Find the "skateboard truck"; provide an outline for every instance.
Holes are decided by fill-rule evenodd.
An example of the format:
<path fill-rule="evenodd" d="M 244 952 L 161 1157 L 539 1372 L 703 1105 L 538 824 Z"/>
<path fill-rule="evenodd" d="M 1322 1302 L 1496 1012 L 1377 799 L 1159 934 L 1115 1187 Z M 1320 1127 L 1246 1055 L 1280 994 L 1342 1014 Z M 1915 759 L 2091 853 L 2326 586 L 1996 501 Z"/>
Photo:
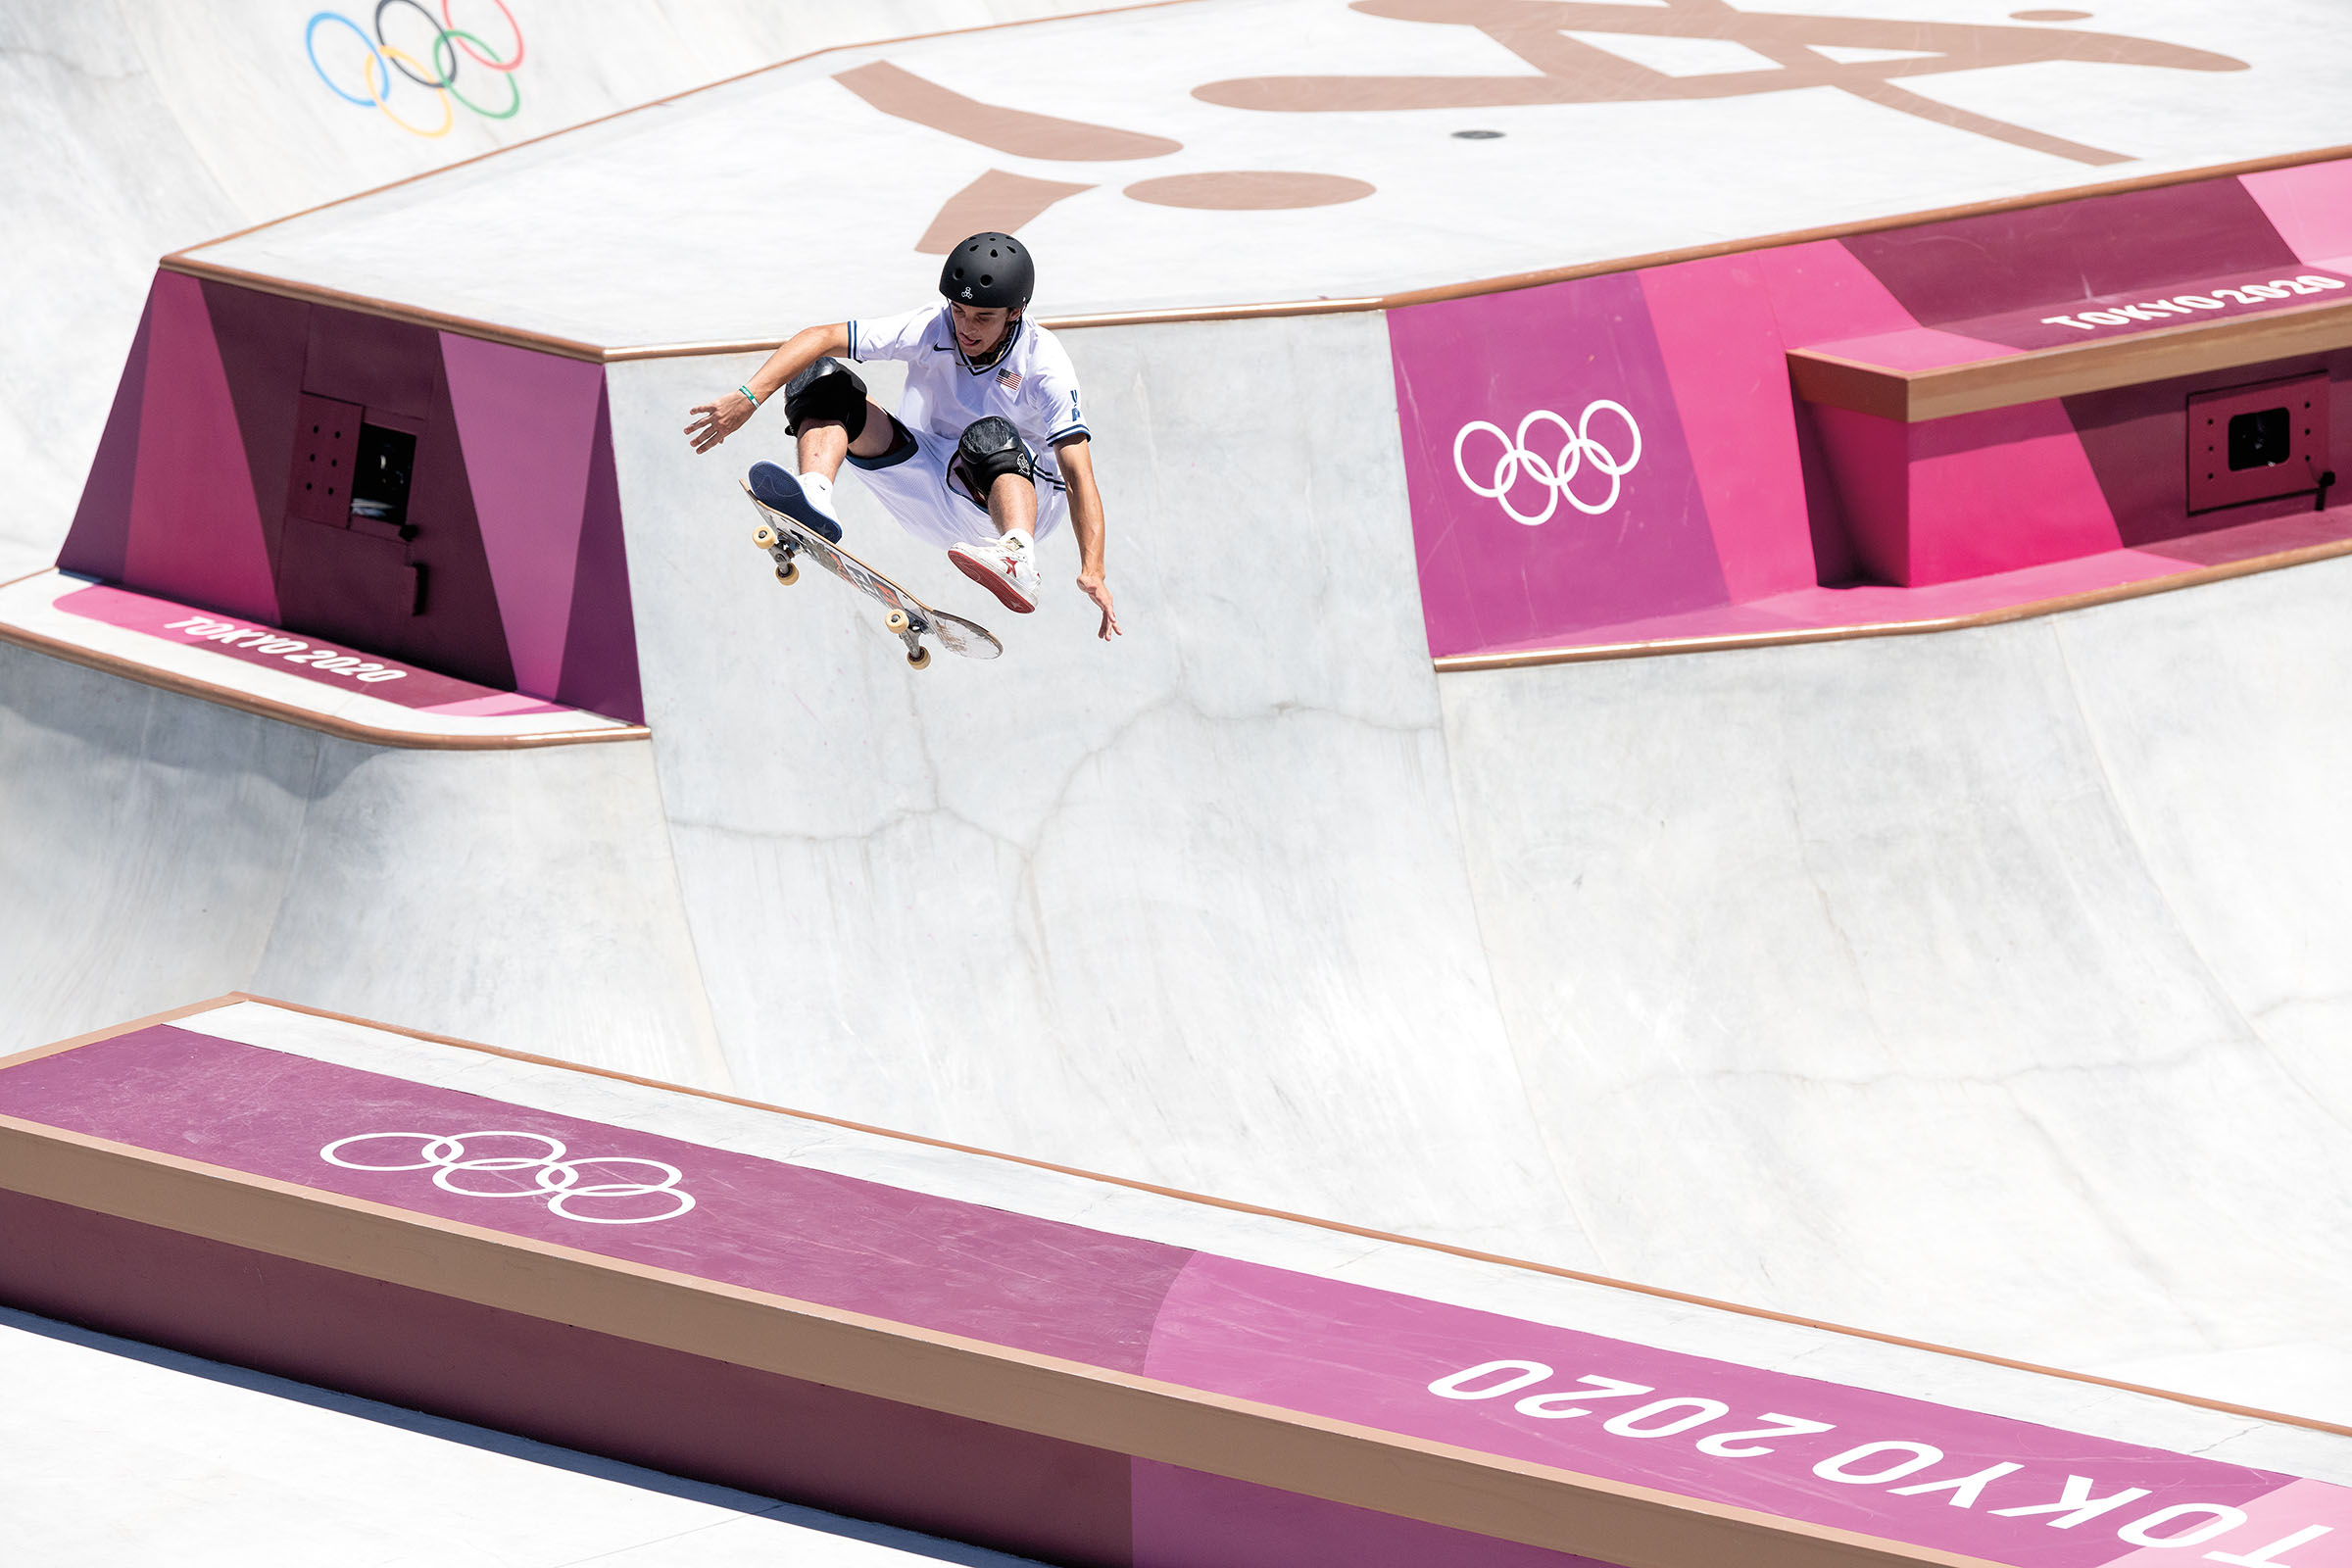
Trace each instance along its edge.
<path fill-rule="evenodd" d="M 885 619 L 886 628 L 901 639 L 906 649 L 906 659 L 909 665 L 917 670 L 926 667 L 930 662 L 930 652 L 920 641 L 921 632 L 928 629 L 926 624 L 916 621 L 904 610 L 894 609 Z"/>
<path fill-rule="evenodd" d="M 797 546 L 768 525 L 762 524 L 756 531 L 754 537 L 757 546 L 776 560 L 775 575 L 780 585 L 791 586 L 797 582 L 800 570 L 792 559 L 797 552 Z"/>
<path fill-rule="evenodd" d="M 925 669 L 931 662 L 931 652 L 921 642 L 922 635 L 932 629 L 928 621 L 911 615 L 905 609 L 893 608 L 885 618 L 885 629 L 906 645 L 907 664 L 914 669 Z M 794 539 L 764 522 L 754 531 L 755 545 L 776 561 L 775 575 L 780 585 L 791 586 L 798 581 L 799 569 L 794 558 L 801 548 Z"/>

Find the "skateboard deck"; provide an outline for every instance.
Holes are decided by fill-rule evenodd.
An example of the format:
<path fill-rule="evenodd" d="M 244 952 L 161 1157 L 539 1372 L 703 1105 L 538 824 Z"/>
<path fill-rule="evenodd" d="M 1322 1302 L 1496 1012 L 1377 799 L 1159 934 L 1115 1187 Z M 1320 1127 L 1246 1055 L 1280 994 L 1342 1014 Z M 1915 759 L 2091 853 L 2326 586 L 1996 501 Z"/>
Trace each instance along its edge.
<path fill-rule="evenodd" d="M 763 504 L 742 483 L 747 497 L 762 516 L 762 524 L 754 534 L 755 543 L 774 562 L 777 580 L 789 587 L 799 578 L 796 557 L 805 552 L 827 570 L 886 607 L 884 629 L 905 644 L 908 664 L 919 669 L 929 664 L 930 653 L 921 640 L 928 635 L 953 654 L 975 659 L 994 659 L 1002 653 L 1002 643 L 984 627 L 966 618 L 931 608 L 852 554 L 814 534 L 797 520 Z"/>

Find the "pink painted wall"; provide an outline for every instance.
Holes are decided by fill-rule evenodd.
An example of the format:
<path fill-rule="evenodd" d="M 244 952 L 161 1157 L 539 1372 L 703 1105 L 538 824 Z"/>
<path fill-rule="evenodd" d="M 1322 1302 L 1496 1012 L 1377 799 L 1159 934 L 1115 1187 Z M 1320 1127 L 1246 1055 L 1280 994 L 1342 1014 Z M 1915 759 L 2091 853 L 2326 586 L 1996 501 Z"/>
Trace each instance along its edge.
<path fill-rule="evenodd" d="M 1623 274 L 1393 311 L 1389 320 L 1426 625 L 1434 655 L 1539 642 L 1558 632 L 1727 602 L 1729 595 L 1701 483 L 1639 278 Z"/>
<path fill-rule="evenodd" d="M 1740 607 L 1848 579 L 1922 588 L 2080 559 L 2256 517 L 2186 512 L 2146 475 L 2183 466 L 2182 425 L 2106 396 L 2022 406 L 1905 426 L 1795 399 L 1786 354 L 1804 347 L 1900 370 L 1990 361 L 2060 343 L 2178 324 L 2181 311 L 2076 329 L 2041 318 L 2184 290 L 2308 273 L 2300 296 L 2247 297 L 2222 314 L 2295 308 L 2327 288 L 2352 245 L 2352 159 L 1929 223 L 1396 310 L 1388 319 L 1429 648 L 1438 657 L 1647 637 L 1662 622 L 1698 630 Z M 2226 368 L 2165 397 L 2312 368 L 2299 364 Z M 1593 462 L 1627 466 L 1615 486 Z"/>
<path fill-rule="evenodd" d="M 518 690 L 553 695 L 561 684 L 604 377 L 600 366 L 444 332 L 439 341 L 482 539 Z"/>
<path fill-rule="evenodd" d="M 2119 549 L 2123 543 L 2079 436 L 2060 403 L 2045 401 L 1912 424 L 1908 430 L 1909 528 L 1913 545 L 1905 585 L 1943 582 Z"/>
<path fill-rule="evenodd" d="M 2044 402 L 1912 424 L 1831 407 L 1813 410 L 1856 550 L 1872 578 L 1905 587 L 1937 584 L 2120 549 L 2124 543 L 2082 441 L 2059 403 Z"/>
<path fill-rule="evenodd" d="M 2213 1544 L 2241 1554 L 2314 1525 L 2352 1540 L 2352 1490 L 2016 1419 L 1320 1277 L 487 1099 L 415 1077 L 358 1070 L 161 1024 L 0 1069 L 0 1114 L 478 1229 L 956 1335 L 1189 1390 L 2015 1568 L 2100 1568 L 2139 1550 L 2133 1532 L 2187 1506 L 2229 1523 Z M 0 1193 L 0 1297 L 155 1338 L 615 1455 L 1068 1560 L 1172 1568 L 1350 1568 L 1438 1560 L 1491 1568 L 1572 1568 L 1577 1559 L 1280 1493 L 592 1334 L 206 1243 Z M 597 1182 L 550 1188 L 515 1170 L 436 1182 L 428 1145 L 464 1128 L 471 1155 L 602 1168 Z M 2082 1473 L 2123 1496 L 2115 1510 L 2059 1530 L 2042 1512 Z"/>
<path fill-rule="evenodd" d="M 177 274 L 158 273 L 148 318 L 150 337 L 141 393 L 140 437 L 131 488 L 123 574 L 128 582 L 171 586 L 174 594 L 194 604 L 271 621 L 279 614 L 269 548 L 228 381 L 198 280 Z"/>
<path fill-rule="evenodd" d="M 1727 596 L 1735 603 L 1812 586 L 1816 579 L 1791 401 L 1787 396 L 1786 348 L 1771 306 L 1768 278 L 1753 257 L 1734 256 L 1649 270 L 1637 273 L 1690 452 Z"/>

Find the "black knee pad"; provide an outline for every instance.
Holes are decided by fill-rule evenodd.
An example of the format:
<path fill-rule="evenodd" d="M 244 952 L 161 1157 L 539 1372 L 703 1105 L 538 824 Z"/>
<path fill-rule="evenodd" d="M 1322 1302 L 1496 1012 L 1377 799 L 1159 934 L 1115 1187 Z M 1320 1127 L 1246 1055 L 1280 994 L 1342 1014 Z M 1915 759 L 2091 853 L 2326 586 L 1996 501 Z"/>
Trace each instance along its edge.
<path fill-rule="evenodd" d="M 1036 464 L 1012 423 L 999 416 L 987 416 L 965 427 L 958 441 L 953 472 L 972 498 L 985 506 L 996 479 L 1010 473 L 1034 482 Z"/>
<path fill-rule="evenodd" d="M 867 417 L 867 389 L 861 378 L 839 361 L 822 357 L 787 383 L 785 407 L 788 431 L 796 437 L 808 421 L 839 420 L 853 443 L 860 437 Z"/>

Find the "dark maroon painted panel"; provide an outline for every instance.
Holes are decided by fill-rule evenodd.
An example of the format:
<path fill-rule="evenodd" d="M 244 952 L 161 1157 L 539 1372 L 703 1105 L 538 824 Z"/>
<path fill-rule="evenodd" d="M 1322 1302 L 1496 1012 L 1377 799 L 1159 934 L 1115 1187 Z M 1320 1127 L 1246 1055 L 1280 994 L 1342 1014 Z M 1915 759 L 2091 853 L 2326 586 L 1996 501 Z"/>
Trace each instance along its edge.
<path fill-rule="evenodd" d="M 303 390 L 417 418 L 431 417 L 436 398 L 444 398 L 438 334 L 429 328 L 367 315 L 320 306 L 311 312 Z"/>
<path fill-rule="evenodd" d="M 1133 1467 L 1134 1538 L 1139 1568 L 1608 1568 L 1595 1559 L 1496 1539 L 1160 1463 L 1137 1459 Z"/>
<path fill-rule="evenodd" d="M 2188 400 L 2188 504 L 2192 511 L 2205 514 L 2322 489 L 2329 472 L 2329 411 L 2331 384 L 2325 369 L 2281 379 L 2266 379 L 2191 395 Z M 2242 428 L 2249 444 L 2240 449 L 2232 434 Z"/>
<path fill-rule="evenodd" d="M 307 359 L 311 307 L 305 303 L 208 281 L 202 284 L 204 301 L 225 371 L 270 559 L 277 562 L 297 423 L 294 411 L 300 397 Z"/>
<path fill-rule="evenodd" d="M 416 530 L 408 559 L 423 567 L 422 613 L 410 619 L 385 652 L 488 686 L 514 690 L 514 680 L 496 594 L 459 441 L 454 410 L 442 371 L 437 335 L 419 328 L 434 384 L 413 469 L 408 520 Z"/>
<path fill-rule="evenodd" d="M 609 388 L 600 398 L 560 687 L 554 698 L 568 706 L 633 722 L 643 722 L 643 707 L 620 504 L 612 447 Z"/>
<path fill-rule="evenodd" d="M 1853 236 L 1841 241 L 1920 322 L 1936 326 L 2045 305 L 2055 308 L 2099 296 L 2147 290 L 2161 283 L 2271 269 L 2306 270 L 2246 189 L 2236 179 L 2215 179 Z"/>
<path fill-rule="evenodd" d="M 291 517 L 286 519 L 278 563 L 278 590 L 281 602 L 315 608 L 331 607 L 332 614 L 313 614 L 311 624 L 299 629 L 314 635 L 325 635 L 369 652 L 383 652 L 404 640 L 416 598 L 417 576 L 400 541 L 364 534 L 336 525 Z"/>
<path fill-rule="evenodd" d="M 2191 395 L 2308 371 L 2326 366 L 2338 389 L 2331 401 L 2330 449 L 2344 452 L 2352 430 L 2352 351 L 2261 364 L 2070 397 L 2063 403 L 2127 546 L 2143 547 L 2313 509 L 2313 498 L 2307 495 L 2192 515 L 2187 511 L 2187 400 Z"/>
<path fill-rule="evenodd" d="M 632 1342 L 0 1190 L 0 1298 L 27 1310 L 166 1347 L 670 1472 L 1059 1562 L 1115 1568 L 1129 1561 L 1130 1460 L 1126 1456 Z"/>
<path fill-rule="evenodd" d="M 157 290 L 149 298 L 60 566 L 117 583 L 144 570 L 144 589 L 201 604 L 230 603 L 216 581 L 231 542 L 213 539 L 220 508 L 251 493 L 262 533 L 249 574 L 268 611 L 238 612 L 493 689 L 515 689 L 515 665 L 445 367 L 441 334 L 424 327 L 162 272 L 158 280 L 188 295 L 179 343 L 219 358 L 215 409 L 193 375 L 158 371 Z M 609 408 L 599 383 L 593 438 L 570 481 L 584 497 L 579 533 L 546 564 L 539 631 L 546 646 L 541 697 L 639 723 L 643 710 Z M 404 545 L 386 528 L 358 527 L 372 538 L 329 539 L 318 528 L 289 531 L 291 516 L 342 530 L 350 524 L 346 494 L 305 506 L 298 438 L 306 406 L 333 404 L 352 416 L 416 436 Z M 141 490 L 139 454 L 161 429 L 196 443 Z M 190 451 L 238 476 L 199 483 Z M 357 452 L 356 428 L 324 461 L 347 468 Z M 544 372 L 546 357 L 525 355 L 527 372 Z M 182 495 L 211 498 L 204 507 L 182 504 Z"/>
<path fill-rule="evenodd" d="M 284 516 L 343 528 L 349 527 L 358 450 L 364 411 L 359 405 L 299 392 L 294 396 L 293 444 L 287 470 L 280 478 Z M 281 581 L 281 601 L 286 594 Z"/>
<path fill-rule="evenodd" d="M 1860 580 L 1863 570 L 1850 523 L 1831 471 L 1811 403 L 1795 398 L 1793 413 L 1817 585 L 1841 586 Z"/>
<path fill-rule="evenodd" d="M 60 568 L 119 582 L 125 568 L 142 411 L 154 309 L 151 289 L 73 523 L 58 560 Z"/>

